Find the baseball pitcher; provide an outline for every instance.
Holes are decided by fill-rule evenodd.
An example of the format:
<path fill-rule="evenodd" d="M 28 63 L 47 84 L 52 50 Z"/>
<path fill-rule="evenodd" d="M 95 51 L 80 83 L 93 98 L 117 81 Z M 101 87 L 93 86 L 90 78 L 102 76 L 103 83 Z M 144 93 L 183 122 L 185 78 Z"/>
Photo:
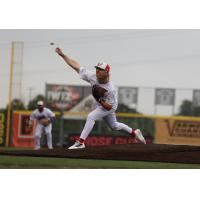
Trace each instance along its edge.
<path fill-rule="evenodd" d="M 63 53 L 60 48 L 56 48 L 56 53 L 63 58 L 66 63 L 80 75 L 80 78 L 86 81 L 91 84 L 92 88 L 92 93 L 96 101 L 96 107 L 87 117 L 86 123 L 78 140 L 71 146 L 67 149 L 78 149 L 85 148 L 84 142 L 92 130 L 94 126 L 96 120 L 103 119 L 112 130 L 121 130 L 125 131 L 131 135 L 137 138 L 136 139 L 145 144 L 147 144 L 140 130 L 138 129 L 135 130 L 125 124 L 118 122 L 117 121 L 115 113 L 118 105 L 117 95 L 117 91 L 116 89 L 109 79 L 110 77 L 110 73 L 111 67 L 107 64 L 103 62 L 99 63 L 95 66 L 96 70 L 96 73 L 88 70 L 85 68 L 80 66 L 80 64 Z"/>
<path fill-rule="evenodd" d="M 53 149 L 52 142 L 52 132 L 51 134 L 52 128 L 52 122 L 53 122 L 55 118 L 55 114 L 49 109 L 45 107 L 43 101 L 38 101 L 37 106 L 38 104 L 38 108 L 32 112 L 29 122 L 29 126 L 32 126 L 33 122 L 34 119 L 35 121 L 36 119 L 37 123 L 35 131 L 35 150 L 39 150 L 40 148 L 40 141 L 43 131 L 46 135 L 47 139 L 47 145 L 49 149 Z"/>

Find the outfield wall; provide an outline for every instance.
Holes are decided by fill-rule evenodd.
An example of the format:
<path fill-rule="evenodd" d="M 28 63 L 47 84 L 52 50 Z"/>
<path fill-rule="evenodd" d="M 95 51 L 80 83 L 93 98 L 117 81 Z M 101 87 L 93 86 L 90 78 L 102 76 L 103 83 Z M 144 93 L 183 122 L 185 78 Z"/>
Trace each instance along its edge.
<path fill-rule="evenodd" d="M 149 143 L 153 142 L 158 144 L 195 145 L 200 145 L 200 118 L 196 117 L 174 117 L 161 116 L 145 115 L 125 113 L 117 113 L 118 120 L 127 124 L 132 127 L 137 128 L 141 128 L 143 132 L 145 137 Z M 12 131 L 10 144 L 14 147 L 34 147 L 34 128 L 31 130 L 27 128 L 28 121 L 31 111 L 15 111 L 13 114 Z M 116 131 L 112 131 L 107 127 L 103 121 L 98 121 L 91 134 L 86 142 L 88 146 L 94 146 L 116 144 L 128 144 L 135 143 L 134 139 L 129 137 L 126 133 Z M 87 118 L 87 113 L 72 113 L 66 112 L 64 116 L 65 120 L 63 130 L 64 144 L 68 144 L 73 142 L 80 134 L 85 122 L 86 116 Z M 53 142 L 56 147 L 59 142 L 60 126 L 60 117 L 59 113 L 56 113 L 57 118 L 57 122 L 53 124 Z"/>

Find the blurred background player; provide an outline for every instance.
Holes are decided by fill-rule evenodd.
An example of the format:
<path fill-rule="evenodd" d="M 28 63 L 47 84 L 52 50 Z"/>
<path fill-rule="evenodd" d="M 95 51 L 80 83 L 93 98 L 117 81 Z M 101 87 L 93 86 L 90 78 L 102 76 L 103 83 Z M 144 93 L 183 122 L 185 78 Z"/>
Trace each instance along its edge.
<path fill-rule="evenodd" d="M 52 132 L 51 134 L 52 128 L 52 123 L 55 118 L 55 114 L 49 109 L 45 107 L 44 106 L 44 102 L 42 101 L 38 101 L 37 105 L 38 107 L 37 109 L 33 111 L 30 117 L 29 124 L 29 126 L 32 126 L 33 124 L 33 120 L 36 120 L 37 122 L 37 123 L 35 131 L 35 150 L 41 149 L 40 148 L 40 142 L 42 134 L 43 133 L 45 133 L 47 138 L 47 145 L 49 149 L 53 149 L 52 142 Z"/>
<path fill-rule="evenodd" d="M 132 135 L 137 138 L 136 139 L 145 144 L 146 144 L 146 142 L 140 130 L 138 129 L 135 130 L 125 124 L 118 122 L 117 121 L 115 113 L 116 110 L 118 105 L 117 95 L 117 91 L 113 84 L 110 82 L 109 77 L 110 67 L 108 64 L 104 63 L 98 63 L 96 67 L 95 65 L 96 71 L 96 73 L 88 70 L 86 68 L 79 66 L 81 65 L 74 60 L 65 55 L 60 48 L 56 48 L 56 53 L 62 57 L 67 64 L 77 72 L 80 76 L 80 78 L 90 83 L 92 87 L 97 85 L 107 90 L 104 97 L 99 99 L 96 99 L 97 103 L 96 102 L 96 107 L 87 117 L 86 123 L 80 137 L 69 149 L 76 149 L 85 148 L 85 146 L 84 142 L 93 128 L 96 120 L 103 119 L 112 130 L 122 130 L 127 132 L 131 135 Z"/>

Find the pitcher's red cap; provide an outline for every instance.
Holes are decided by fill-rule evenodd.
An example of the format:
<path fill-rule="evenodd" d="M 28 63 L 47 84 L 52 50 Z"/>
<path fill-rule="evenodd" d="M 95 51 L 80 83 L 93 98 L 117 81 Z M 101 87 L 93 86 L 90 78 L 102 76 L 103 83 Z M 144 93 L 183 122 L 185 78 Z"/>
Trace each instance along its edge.
<path fill-rule="evenodd" d="M 109 72 L 111 68 L 109 67 L 111 66 L 104 62 L 100 62 L 94 67 L 97 68 L 104 70 L 109 73 Z"/>

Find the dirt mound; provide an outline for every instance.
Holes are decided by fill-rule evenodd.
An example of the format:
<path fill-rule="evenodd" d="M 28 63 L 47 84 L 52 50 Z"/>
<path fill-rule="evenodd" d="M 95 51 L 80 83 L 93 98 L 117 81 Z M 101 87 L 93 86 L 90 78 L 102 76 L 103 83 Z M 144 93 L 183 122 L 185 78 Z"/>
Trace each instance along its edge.
<path fill-rule="evenodd" d="M 43 157 L 47 157 L 70 158 L 92 159 L 115 160 L 139 161 L 153 161 L 160 162 L 183 163 L 189 163 L 200 164 L 200 147 L 195 146 L 177 145 L 152 144 L 145 145 L 141 144 L 131 144 L 129 145 L 116 145 L 108 146 L 92 147 L 88 147 L 84 149 L 74 150 L 69 150 L 66 148 L 56 148 L 52 150 L 43 149 L 35 151 L 36 150 L 28 150 L 24 151 L 20 150 L 14 151 L 6 151 L 0 150 L 0 155 L 26 156 Z"/>

